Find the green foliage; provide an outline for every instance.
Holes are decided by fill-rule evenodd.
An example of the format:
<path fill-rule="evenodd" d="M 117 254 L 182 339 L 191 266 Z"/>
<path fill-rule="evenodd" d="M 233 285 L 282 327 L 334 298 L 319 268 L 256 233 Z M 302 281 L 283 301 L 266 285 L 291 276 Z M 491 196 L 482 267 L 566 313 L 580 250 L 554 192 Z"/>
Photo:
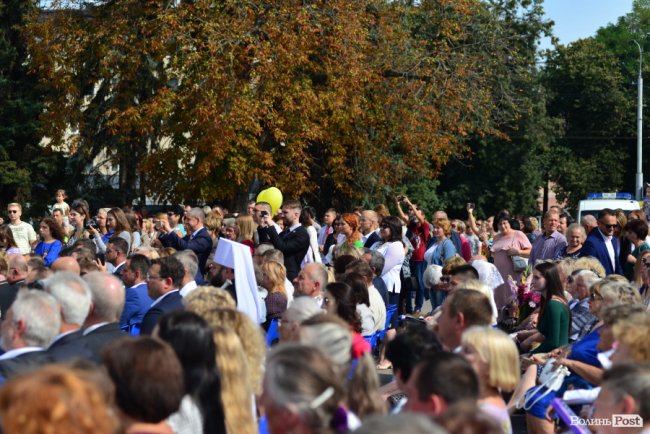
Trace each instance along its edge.
<path fill-rule="evenodd" d="M 12 201 L 34 204 L 34 209 L 26 211 L 34 216 L 45 211 L 45 203 L 53 199 L 63 161 L 61 156 L 54 152 L 43 152 L 39 144 L 40 139 L 38 119 L 41 111 L 42 89 L 38 86 L 36 77 L 28 74 L 25 66 L 27 55 L 23 30 L 27 15 L 33 11 L 32 1 L 18 0 L 0 0 L 0 190 L 1 206 Z"/>
<path fill-rule="evenodd" d="M 550 92 L 549 113 L 565 120 L 565 135 L 556 141 L 550 161 L 550 174 L 555 183 L 559 200 L 568 200 L 570 206 L 575 206 L 589 191 L 609 191 L 620 190 L 623 186 L 623 175 L 626 171 L 630 140 L 634 130 L 634 101 L 625 91 L 627 79 L 622 75 L 616 56 L 601 43 L 593 39 L 584 39 L 564 47 L 559 47 L 549 58 L 545 74 L 546 85 Z"/>
<path fill-rule="evenodd" d="M 474 40 L 468 41 L 481 55 L 482 73 L 489 78 L 495 103 L 491 115 L 498 126 L 498 134 L 472 135 L 469 141 L 471 159 L 453 159 L 445 169 L 441 181 L 441 196 L 448 205 L 449 214 L 461 218 L 466 216 L 465 203 L 475 202 L 477 215 L 492 215 L 504 208 L 518 214 L 538 214 L 537 202 L 538 190 L 543 185 L 548 165 L 547 158 L 552 141 L 561 131 L 561 120 L 548 115 L 545 106 L 547 97 L 545 89 L 542 85 L 536 63 L 538 59 L 536 43 L 542 35 L 550 35 L 550 22 L 544 20 L 540 1 L 493 1 L 485 4 L 477 32 L 472 33 Z"/>

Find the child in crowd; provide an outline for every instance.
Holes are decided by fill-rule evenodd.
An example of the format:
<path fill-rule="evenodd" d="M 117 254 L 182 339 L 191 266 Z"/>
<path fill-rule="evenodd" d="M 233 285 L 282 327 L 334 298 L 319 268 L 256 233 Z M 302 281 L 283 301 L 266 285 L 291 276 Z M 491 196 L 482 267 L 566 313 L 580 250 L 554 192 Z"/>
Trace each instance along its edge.
<path fill-rule="evenodd" d="M 59 209 L 62 211 L 65 223 L 67 227 L 68 222 L 68 218 L 70 207 L 65 201 L 67 197 L 65 190 L 59 188 L 56 192 L 56 203 L 52 206 L 52 210 Z"/>

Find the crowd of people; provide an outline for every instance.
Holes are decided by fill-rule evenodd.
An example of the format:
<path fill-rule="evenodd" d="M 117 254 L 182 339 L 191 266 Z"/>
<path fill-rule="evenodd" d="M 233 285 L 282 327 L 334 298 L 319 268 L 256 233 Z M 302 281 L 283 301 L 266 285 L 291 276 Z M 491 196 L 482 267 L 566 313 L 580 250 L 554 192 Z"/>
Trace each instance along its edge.
<path fill-rule="evenodd" d="M 393 216 L 386 205 L 344 211 L 328 208 L 320 220 L 315 209 L 289 199 L 276 210 L 267 202 L 249 201 L 246 210 L 230 212 L 222 207 L 174 206 L 152 215 L 130 208 L 98 208 L 93 214 L 83 198 L 68 204 L 61 190 L 51 211 L 34 226 L 21 220 L 23 208 L 17 202 L 7 205 L 8 224 L 0 225 L 0 427 L 4 433 L 290 433 L 513 433 L 513 414 L 524 416 L 529 433 L 550 433 L 576 423 L 595 432 L 617 432 L 618 427 L 605 423 L 615 415 L 640 416 L 635 433 L 650 427 L 650 293 L 650 247 L 645 213 L 605 209 L 576 223 L 562 208 L 552 207 L 541 220 L 504 211 L 481 221 L 469 203 L 465 219 L 450 219 L 442 209 L 429 216 L 406 196 L 395 197 Z"/>

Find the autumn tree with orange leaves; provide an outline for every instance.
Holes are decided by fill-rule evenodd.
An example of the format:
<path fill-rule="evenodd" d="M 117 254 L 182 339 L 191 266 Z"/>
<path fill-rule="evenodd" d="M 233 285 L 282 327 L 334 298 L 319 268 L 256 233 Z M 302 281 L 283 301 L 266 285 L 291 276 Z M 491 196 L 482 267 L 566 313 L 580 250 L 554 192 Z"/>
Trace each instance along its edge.
<path fill-rule="evenodd" d="M 177 1 L 116 0 L 91 2 L 54 2 L 49 10 L 33 18 L 30 25 L 32 66 L 49 90 L 40 124 L 52 147 L 66 146 L 90 160 L 103 152 L 120 168 L 120 184 L 125 200 L 147 196 L 170 201 L 233 198 L 255 179 L 280 188 L 286 195 L 341 205 L 381 201 L 407 178 L 436 177 L 450 158 L 467 155 L 467 136 L 500 135 L 498 115 L 494 75 L 485 72 L 485 52 L 476 41 L 477 21 L 483 8 L 478 0 L 396 1 L 347 0 Z"/>

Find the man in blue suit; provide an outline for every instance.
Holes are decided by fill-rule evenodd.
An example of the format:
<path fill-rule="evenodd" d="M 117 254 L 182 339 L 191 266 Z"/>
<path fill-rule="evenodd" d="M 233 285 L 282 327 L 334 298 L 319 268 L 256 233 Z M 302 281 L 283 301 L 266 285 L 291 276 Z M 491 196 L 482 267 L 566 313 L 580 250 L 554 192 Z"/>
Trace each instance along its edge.
<path fill-rule="evenodd" d="M 581 257 L 591 256 L 597 258 L 603 266 L 607 275 L 614 274 L 623 274 L 622 268 L 619 260 L 620 248 L 618 240 L 614 235 L 615 230 L 618 224 L 614 210 L 607 208 L 601 211 L 598 216 L 598 227 L 591 231 L 582 248 L 580 254 Z"/>
<path fill-rule="evenodd" d="M 172 247 L 178 250 L 191 250 L 197 255 L 199 262 L 199 275 L 205 271 L 205 266 L 212 249 L 213 244 L 212 239 L 204 227 L 203 223 L 205 217 L 203 211 L 199 208 L 191 208 L 188 214 L 187 223 L 191 231 L 191 233 L 182 238 L 175 234 L 168 222 L 163 220 L 161 230 L 164 234 L 159 238 L 163 245 L 167 247 Z"/>
<path fill-rule="evenodd" d="M 152 261 L 147 277 L 147 283 L 150 297 L 154 300 L 150 308 L 146 313 L 143 319 L 141 331 L 141 335 L 150 335 L 154 329 L 160 317 L 166 313 L 178 310 L 183 310 L 182 297 L 179 291 L 184 275 L 184 270 L 182 264 L 175 257 L 164 257 Z"/>
<path fill-rule="evenodd" d="M 145 314 L 150 308 L 153 301 L 149 295 L 146 280 L 147 274 L 151 265 L 149 260 L 146 256 L 139 254 L 135 254 L 128 259 L 122 270 L 122 280 L 125 286 L 125 298 L 124 307 L 119 322 L 121 327 L 127 327 L 136 324 L 141 324 Z"/>

